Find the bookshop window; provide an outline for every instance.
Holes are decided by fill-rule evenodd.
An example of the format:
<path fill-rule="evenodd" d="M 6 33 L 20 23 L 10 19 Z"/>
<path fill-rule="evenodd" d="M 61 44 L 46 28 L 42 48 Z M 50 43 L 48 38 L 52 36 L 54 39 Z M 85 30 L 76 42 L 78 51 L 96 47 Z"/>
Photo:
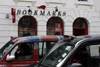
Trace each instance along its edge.
<path fill-rule="evenodd" d="M 62 20 L 58 17 L 53 17 L 49 19 L 47 23 L 47 35 L 63 35 L 63 30 L 64 32 L 63 27 L 64 27 L 63 24 Z"/>
<path fill-rule="evenodd" d="M 76 28 L 87 28 L 87 23 L 84 19 L 80 18 L 78 18 L 78 20 L 77 18 L 73 24 L 73 27 Z"/>
<path fill-rule="evenodd" d="M 32 36 L 37 35 L 37 24 L 35 19 L 31 16 L 25 16 L 21 18 L 19 22 L 19 23 L 18 27 L 19 25 L 18 30 L 18 36 L 21 36 L 19 37 L 24 36 Z"/>

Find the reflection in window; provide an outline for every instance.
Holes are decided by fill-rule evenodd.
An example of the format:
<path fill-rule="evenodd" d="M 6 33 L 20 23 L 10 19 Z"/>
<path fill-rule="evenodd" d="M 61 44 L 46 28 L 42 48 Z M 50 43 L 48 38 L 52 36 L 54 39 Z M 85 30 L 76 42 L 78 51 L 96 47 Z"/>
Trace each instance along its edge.
<path fill-rule="evenodd" d="M 85 20 L 81 19 L 76 19 L 74 23 L 73 22 L 73 27 L 76 28 L 87 28 L 87 25 Z"/>
<path fill-rule="evenodd" d="M 90 56 L 96 58 L 100 59 L 99 56 L 100 58 L 100 44 L 96 45 L 91 45 L 90 48 Z"/>
<path fill-rule="evenodd" d="M 54 67 L 62 61 L 68 54 L 69 52 L 70 54 L 70 52 L 73 48 L 73 46 L 66 44 L 68 45 L 65 44 L 61 46 L 56 49 L 54 49 L 54 51 L 48 54 L 48 56 L 43 60 L 42 65 L 50 67 Z M 41 62 L 40 61 L 40 63 L 41 63 Z"/>
<path fill-rule="evenodd" d="M 36 35 L 36 29 L 37 31 L 36 26 L 37 25 L 35 19 L 33 17 L 29 16 L 24 16 L 24 18 L 23 16 L 19 22 L 19 28 L 18 33 L 19 31 L 19 36 L 27 36 Z"/>
<path fill-rule="evenodd" d="M 3 57 L 3 55 L 4 57 L 6 53 L 10 50 L 14 43 L 10 42 L 7 43 L 7 44 L 3 46 L 0 50 L 0 61 Z"/>
<path fill-rule="evenodd" d="M 62 34 L 63 32 L 63 24 L 60 18 L 56 17 L 53 17 L 50 19 L 49 20 L 47 23 L 47 35 L 64 35 Z"/>
<path fill-rule="evenodd" d="M 56 42 L 39 42 L 39 59 L 43 58 L 44 55 L 49 52 L 50 49 L 54 46 Z"/>
<path fill-rule="evenodd" d="M 33 58 L 33 51 L 34 43 L 23 43 L 19 44 L 13 48 L 13 49 L 10 53 L 11 56 L 15 56 L 15 60 L 32 60 Z"/>

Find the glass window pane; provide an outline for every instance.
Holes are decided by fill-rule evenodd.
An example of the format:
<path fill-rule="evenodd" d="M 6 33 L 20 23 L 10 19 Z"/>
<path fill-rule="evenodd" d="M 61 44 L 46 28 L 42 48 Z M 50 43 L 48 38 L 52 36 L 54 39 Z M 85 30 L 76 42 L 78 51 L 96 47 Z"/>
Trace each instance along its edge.
<path fill-rule="evenodd" d="M 34 43 L 21 43 L 19 44 L 13 48 L 13 49 L 10 54 L 11 55 L 15 56 L 15 60 L 32 60 L 33 58 L 33 51 Z"/>
<path fill-rule="evenodd" d="M 23 32 L 19 32 L 19 36 L 22 37 L 23 36 Z"/>
<path fill-rule="evenodd" d="M 39 42 L 39 56 L 42 56 L 42 46 L 43 46 L 42 42 Z"/>
<path fill-rule="evenodd" d="M 47 35 L 62 35 L 62 30 L 63 32 L 62 27 L 62 22 L 59 18 L 55 17 L 52 17 L 47 23 Z M 58 33 L 60 34 L 55 34 Z"/>
<path fill-rule="evenodd" d="M 50 19 L 48 22 L 47 27 L 47 31 L 54 31 L 54 24 L 55 24 L 53 19 Z"/>
<path fill-rule="evenodd" d="M 17 49 L 18 49 L 18 45 L 11 51 L 11 55 L 13 55 L 14 56 Z"/>
<path fill-rule="evenodd" d="M 54 46 L 56 42 L 39 42 L 39 58 L 41 59 L 45 54 L 49 52 L 50 49 Z"/>
<path fill-rule="evenodd" d="M 35 26 L 36 28 L 35 20 L 34 22 L 33 18 L 28 17 L 28 31 L 35 31 Z"/>
<path fill-rule="evenodd" d="M 76 28 L 87 28 L 87 25 L 85 20 L 81 19 L 76 19 L 73 24 L 73 27 Z"/>
<path fill-rule="evenodd" d="M 96 58 L 100 59 L 99 56 L 100 58 L 100 44 L 96 45 L 91 45 L 90 48 L 90 56 Z"/>
<path fill-rule="evenodd" d="M 19 29 L 18 27 L 19 31 L 19 36 L 24 36 L 22 35 L 27 36 L 31 36 L 36 35 L 36 25 L 37 25 L 34 18 L 30 16 L 24 16 L 24 18 L 23 16 L 19 22 Z"/>
<path fill-rule="evenodd" d="M 34 32 L 30 32 L 30 36 L 35 35 L 37 34 Z"/>
<path fill-rule="evenodd" d="M 27 22 L 27 17 L 24 17 L 20 20 L 19 25 L 19 31 L 23 31 L 26 26 L 27 28 L 27 24 L 26 20 Z"/>

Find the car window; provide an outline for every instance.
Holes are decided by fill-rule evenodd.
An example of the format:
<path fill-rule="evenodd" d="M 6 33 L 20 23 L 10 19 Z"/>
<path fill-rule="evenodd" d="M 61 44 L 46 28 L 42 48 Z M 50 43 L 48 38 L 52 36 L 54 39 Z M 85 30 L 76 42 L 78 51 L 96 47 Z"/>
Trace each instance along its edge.
<path fill-rule="evenodd" d="M 54 46 L 56 42 L 55 41 L 53 42 L 49 41 L 47 42 L 39 42 L 39 59 L 43 58 L 44 55 L 49 52 L 50 49 Z"/>
<path fill-rule="evenodd" d="M 3 46 L 0 50 L 0 59 L 1 59 L 4 57 L 2 56 L 6 56 L 5 55 L 12 47 L 14 43 L 13 42 L 9 42 Z"/>
<path fill-rule="evenodd" d="M 79 49 L 74 56 L 72 60 L 72 64 L 75 63 L 80 63 L 84 66 L 82 67 L 100 67 L 100 44 L 89 44 L 91 45 L 84 46 Z"/>
<path fill-rule="evenodd" d="M 18 45 L 14 47 L 10 53 L 10 55 L 11 55 L 15 56 L 15 60 L 32 60 L 33 58 L 33 51 L 34 43 L 19 43 L 21 44 L 16 44 Z"/>
<path fill-rule="evenodd" d="M 60 46 L 53 51 L 45 58 L 43 58 L 43 60 L 39 63 L 45 66 L 52 67 L 54 67 L 62 61 L 70 52 L 72 50 L 74 46 L 69 44 L 64 44 Z"/>
<path fill-rule="evenodd" d="M 100 59 L 100 44 L 96 45 L 90 45 L 90 55 L 91 57 Z"/>

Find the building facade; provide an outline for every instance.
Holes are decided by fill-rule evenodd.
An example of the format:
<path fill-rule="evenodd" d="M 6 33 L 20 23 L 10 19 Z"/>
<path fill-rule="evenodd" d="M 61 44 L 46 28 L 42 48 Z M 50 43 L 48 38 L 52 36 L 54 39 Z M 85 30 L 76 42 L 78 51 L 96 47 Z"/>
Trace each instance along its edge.
<path fill-rule="evenodd" d="M 30 36 L 39 35 L 76 35 L 74 36 L 82 35 L 95 34 L 99 34 L 100 32 L 100 9 L 98 9 L 99 3 L 98 5 L 99 0 L 65 0 L 41 0 L 43 1 L 37 0 L 8 0 L 5 2 L 4 0 L 0 0 L 0 45 L 3 46 L 9 39 L 10 41 L 10 36 L 21 36 L 32 35 Z"/>

